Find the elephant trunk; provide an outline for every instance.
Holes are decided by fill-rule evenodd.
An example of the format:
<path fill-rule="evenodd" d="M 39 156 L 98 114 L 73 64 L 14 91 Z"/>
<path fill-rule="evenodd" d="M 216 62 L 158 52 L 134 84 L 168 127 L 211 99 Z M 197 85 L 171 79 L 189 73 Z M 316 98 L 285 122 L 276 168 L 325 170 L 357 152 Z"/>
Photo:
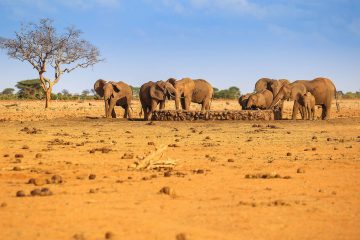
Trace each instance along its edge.
<path fill-rule="evenodd" d="M 269 107 L 266 109 L 271 109 L 275 107 L 282 99 L 282 94 L 278 93 L 274 99 L 273 100 Z"/>

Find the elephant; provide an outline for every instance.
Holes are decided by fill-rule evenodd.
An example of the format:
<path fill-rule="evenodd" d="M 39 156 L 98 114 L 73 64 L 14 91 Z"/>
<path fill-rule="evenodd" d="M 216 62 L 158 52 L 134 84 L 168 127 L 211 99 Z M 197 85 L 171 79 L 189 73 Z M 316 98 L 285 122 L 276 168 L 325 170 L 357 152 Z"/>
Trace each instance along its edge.
<path fill-rule="evenodd" d="M 275 97 L 283 85 L 287 84 L 291 84 L 290 83 L 287 79 L 279 79 L 279 80 L 267 78 L 262 78 L 258 80 L 255 85 L 255 91 L 258 92 L 265 89 L 270 90 L 273 94 Z M 282 114 L 283 106 L 284 102 L 282 100 L 280 104 L 278 104 L 278 108 L 277 113 L 279 114 L 278 117 L 280 119 L 282 118 Z"/>
<path fill-rule="evenodd" d="M 175 106 L 178 111 L 180 107 L 179 104 L 181 101 L 181 106 L 183 110 L 189 110 L 191 102 L 197 103 L 202 105 L 201 110 L 210 110 L 210 107 L 213 96 L 213 87 L 207 81 L 202 79 L 197 79 L 185 78 L 178 80 L 171 78 L 166 81 L 173 85 L 176 90 L 178 94 L 175 100 Z"/>
<path fill-rule="evenodd" d="M 159 81 L 155 82 L 149 81 L 141 86 L 139 94 L 140 100 L 144 114 L 144 120 L 148 120 L 150 115 L 151 118 L 152 113 L 156 108 L 159 103 L 160 105 L 160 110 L 165 108 L 165 106 L 166 96 L 169 100 L 171 96 L 177 97 L 177 92 L 176 90 L 171 83 L 163 81 Z"/>
<path fill-rule="evenodd" d="M 251 94 L 252 93 L 247 93 L 247 94 L 240 96 L 238 102 L 239 100 L 240 107 L 241 105 L 242 110 L 245 110 L 246 108 L 249 97 Z"/>
<path fill-rule="evenodd" d="M 130 106 L 132 98 L 133 92 L 131 87 L 127 84 L 121 81 L 117 82 L 110 81 L 106 81 L 102 79 L 98 79 L 94 85 L 94 89 L 99 96 L 104 98 L 105 108 L 105 117 L 109 118 L 111 113 L 112 118 L 116 118 L 116 114 L 114 109 L 115 105 L 120 106 L 125 110 L 124 114 L 124 118 L 131 118 L 130 110 Z"/>
<path fill-rule="evenodd" d="M 299 101 L 299 105 L 303 108 L 303 111 L 304 119 L 311 120 L 309 119 L 314 120 L 315 118 L 315 97 L 309 92 L 306 93 L 300 97 Z"/>
<path fill-rule="evenodd" d="M 275 97 L 272 103 L 269 108 L 272 108 L 276 105 L 282 100 L 290 99 L 294 101 L 294 105 L 292 115 L 292 119 L 294 120 L 296 119 L 296 115 L 299 110 L 299 100 L 301 96 L 308 92 L 310 92 L 315 98 L 315 105 L 322 105 L 322 119 L 324 120 L 330 118 L 330 113 L 332 100 L 336 97 L 336 88 L 332 81 L 327 78 L 320 77 L 313 80 L 298 80 L 290 84 L 283 85 L 278 93 Z"/>
<path fill-rule="evenodd" d="M 247 102 L 246 108 L 249 109 L 267 109 L 271 104 L 273 100 L 273 96 L 272 92 L 266 89 L 263 90 L 250 95 Z"/>

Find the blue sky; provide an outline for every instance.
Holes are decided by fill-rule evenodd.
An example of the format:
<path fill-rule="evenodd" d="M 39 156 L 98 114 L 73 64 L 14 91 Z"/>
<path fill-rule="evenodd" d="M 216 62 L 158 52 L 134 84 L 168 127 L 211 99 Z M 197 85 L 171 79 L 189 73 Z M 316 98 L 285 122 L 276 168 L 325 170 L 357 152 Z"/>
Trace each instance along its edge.
<path fill-rule="evenodd" d="M 348 91 L 360 91 L 360 1 L 356 0 L 51 0 L 0 0 L 0 37 L 12 38 L 22 22 L 36 21 L 44 17 L 52 18 L 56 27 L 61 30 L 72 24 L 84 32 L 83 37 L 98 47 L 106 61 L 96 65 L 91 69 L 80 69 L 64 76 L 54 88 L 55 93 L 64 89 L 76 92 L 92 88 L 93 82 L 99 78 L 127 82 L 132 85 L 139 86 L 144 82 L 165 79 L 172 77 L 178 78 L 187 77 L 208 79 L 214 87 L 223 88 L 238 86 L 243 93 L 252 91 L 255 81 L 262 77 L 296 79 L 312 79 L 319 76 L 331 78 L 339 90 Z M 0 90 L 6 87 L 13 87 L 17 81 L 37 77 L 37 73 L 27 64 L 7 57 L 5 51 L 0 51 Z"/>

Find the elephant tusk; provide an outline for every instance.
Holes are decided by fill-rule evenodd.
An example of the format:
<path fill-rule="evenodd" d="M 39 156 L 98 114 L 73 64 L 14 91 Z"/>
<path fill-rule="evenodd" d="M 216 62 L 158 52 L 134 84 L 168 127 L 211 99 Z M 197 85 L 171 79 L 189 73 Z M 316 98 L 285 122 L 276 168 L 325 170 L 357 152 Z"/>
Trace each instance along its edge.
<path fill-rule="evenodd" d="M 272 106 L 275 107 L 281 100 L 280 99 Z"/>
<path fill-rule="evenodd" d="M 171 93 L 170 91 L 169 94 L 169 95 L 174 98 L 177 97 Z M 182 99 L 186 97 L 179 96 L 181 97 L 179 98 L 183 98 Z"/>

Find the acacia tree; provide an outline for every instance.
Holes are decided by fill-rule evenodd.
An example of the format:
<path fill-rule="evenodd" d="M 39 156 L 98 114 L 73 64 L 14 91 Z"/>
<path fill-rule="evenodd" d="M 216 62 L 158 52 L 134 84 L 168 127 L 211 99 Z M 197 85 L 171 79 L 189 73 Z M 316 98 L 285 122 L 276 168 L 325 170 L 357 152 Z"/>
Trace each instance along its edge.
<path fill-rule="evenodd" d="M 80 38 L 81 31 L 69 26 L 62 34 L 57 33 L 52 20 L 48 19 L 42 19 L 37 23 L 33 23 L 23 24 L 20 31 L 15 33 L 15 39 L 0 39 L 0 48 L 5 49 L 9 57 L 30 63 L 33 67 L 38 72 L 41 86 L 45 93 L 45 97 L 46 101 L 45 108 L 48 108 L 51 98 L 51 93 L 54 85 L 59 82 L 61 76 L 65 73 L 69 73 L 77 68 L 86 68 L 95 64 L 101 61 L 99 50 L 87 41 Z M 49 67 L 53 70 L 47 73 Z M 48 76 L 54 73 L 53 77 Z"/>

